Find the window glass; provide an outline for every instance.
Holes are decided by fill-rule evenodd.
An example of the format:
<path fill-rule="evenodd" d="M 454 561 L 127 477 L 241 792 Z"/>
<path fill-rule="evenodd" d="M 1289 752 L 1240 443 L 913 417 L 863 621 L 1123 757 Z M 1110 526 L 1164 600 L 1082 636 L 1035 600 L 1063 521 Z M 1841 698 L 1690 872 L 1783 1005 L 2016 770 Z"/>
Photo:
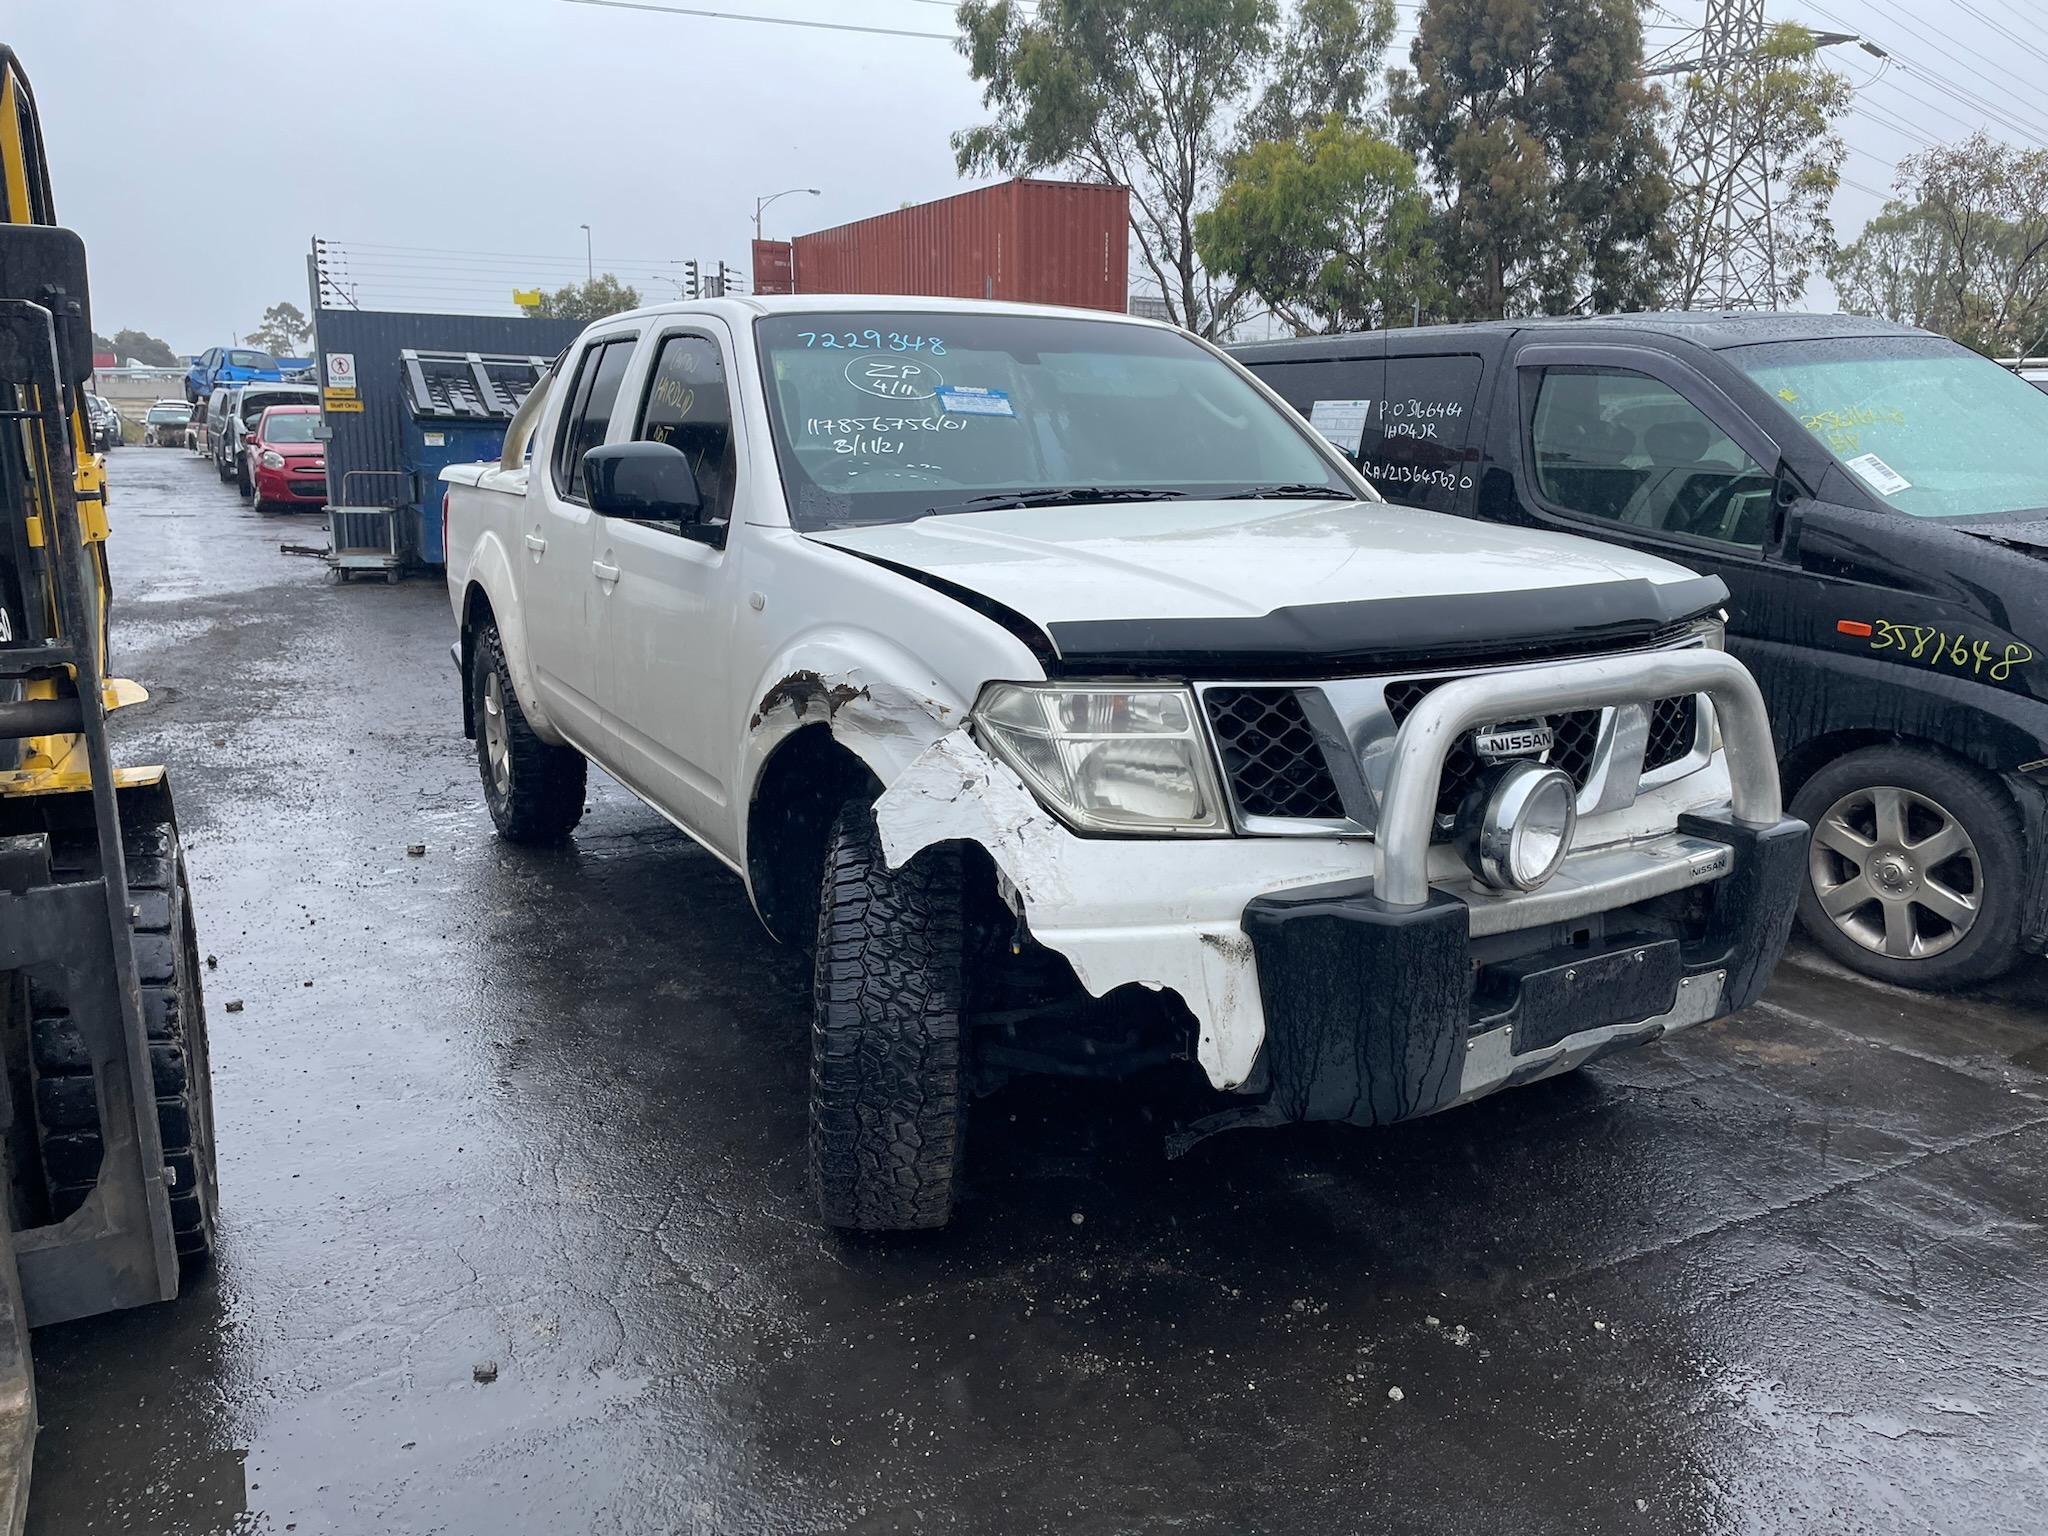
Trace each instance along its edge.
<path fill-rule="evenodd" d="M 556 468 L 556 486 L 563 496 L 581 501 L 584 494 L 583 454 L 606 442 L 613 410 L 633 348 L 633 338 L 622 338 L 592 346 L 580 364 L 572 408 L 563 417 Z"/>
<path fill-rule="evenodd" d="M 305 443 L 315 441 L 314 432 L 318 422 L 318 413 L 308 410 L 280 410 L 268 416 L 261 424 L 261 435 L 267 443 Z"/>
<path fill-rule="evenodd" d="M 685 335 L 664 340 L 648 385 L 636 438 L 672 444 L 688 456 L 704 503 L 706 521 L 728 522 L 732 506 L 736 465 L 728 390 L 718 344 L 706 337 Z"/>
<path fill-rule="evenodd" d="M 275 369 L 277 365 L 275 358 L 266 352 L 247 350 L 233 350 L 230 355 L 230 365 L 237 368 L 262 371 Z"/>
<path fill-rule="evenodd" d="M 2048 508 L 2048 397 L 1996 363 L 1949 342 L 1929 338 L 1875 337 L 1789 343 L 1734 349 L 1724 354 L 1781 404 L 1886 506 L 1917 517 L 2007 514 Z"/>
<path fill-rule="evenodd" d="M 783 314 L 757 322 L 778 456 L 796 527 L 805 529 L 906 521 L 936 513 L 971 512 L 1009 495 L 1051 496 L 1109 491 L 1100 516 L 1111 525 L 1135 501 L 1241 495 L 1262 484 L 1326 486 L 1332 499 L 1355 501 L 1356 493 L 1313 445 L 1303 428 L 1232 369 L 1183 334 L 1162 328 L 1058 316 L 925 311 Z"/>
<path fill-rule="evenodd" d="M 1543 374 L 1532 427 L 1537 483 L 1543 498 L 1557 507 L 1635 527 L 1760 547 L 1771 526 L 1772 478 L 1686 398 L 1666 384 L 1638 373 L 1564 368 Z"/>

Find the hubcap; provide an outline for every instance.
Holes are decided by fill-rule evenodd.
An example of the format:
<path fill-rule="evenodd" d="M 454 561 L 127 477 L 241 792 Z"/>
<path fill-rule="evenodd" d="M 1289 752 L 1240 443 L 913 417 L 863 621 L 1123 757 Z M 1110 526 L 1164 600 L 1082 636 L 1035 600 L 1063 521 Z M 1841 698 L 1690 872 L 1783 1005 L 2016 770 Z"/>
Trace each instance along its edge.
<path fill-rule="evenodd" d="M 1961 823 L 1939 803 L 1908 789 L 1874 785 L 1842 796 L 1817 820 L 1809 852 L 1810 878 L 1822 909 L 1843 933 L 1870 952 L 1896 959 L 1925 959 L 1941 954 L 1962 940 L 1978 918 L 1983 893 L 1981 864 L 1977 850 Z"/>
<path fill-rule="evenodd" d="M 504 713 L 504 695 L 499 675 L 494 669 L 486 678 L 483 702 L 483 734 L 487 768 L 492 787 L 501 800 L 508 795 L 510 786 L 509 735 Z"/>

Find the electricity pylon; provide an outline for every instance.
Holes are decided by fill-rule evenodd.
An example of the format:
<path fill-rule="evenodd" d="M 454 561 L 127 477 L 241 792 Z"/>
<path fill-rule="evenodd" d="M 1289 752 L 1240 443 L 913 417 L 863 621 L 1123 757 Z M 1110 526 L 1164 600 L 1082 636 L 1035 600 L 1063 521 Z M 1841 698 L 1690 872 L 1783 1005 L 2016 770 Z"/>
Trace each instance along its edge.
<path fill-rule="evenodd" d="M 1763 0 L 1707 0 L 1703 26 L 1650 61 L 1644 76 L 1692 76 L 1672 153 L 1674 200 L 1684 228 L 1677 299 L 1682 308 L 1778 309 L 1780 300 L 1770 164 L 1760 80 L 1770 65 L 1763 52 L 1768 29 Z M 1857 41 L 1853 34 L 1813 33 L 1818 45 Z"/>

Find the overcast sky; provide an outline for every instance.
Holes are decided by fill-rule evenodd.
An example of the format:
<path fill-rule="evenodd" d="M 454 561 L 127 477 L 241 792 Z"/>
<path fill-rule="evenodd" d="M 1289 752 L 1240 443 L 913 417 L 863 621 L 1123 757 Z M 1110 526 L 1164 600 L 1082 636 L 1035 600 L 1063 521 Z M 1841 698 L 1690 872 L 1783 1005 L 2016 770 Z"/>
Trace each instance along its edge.
<path fill-rule="evenodd" d="M 685 258 L 746 263 L 755 196 L 810 185 L 824 195 L 784 198 L 767 214 L 771 236 L 818 228 L 959 190 L 947 134 L 982 118 L 979 93 L 946 40 L 828 31 L 535 0 L 256 0 L 225 8 L 164 5 L 161 0 L 20 0 L 4 28 L 34 81 L 48 133 L 59 216 L 88 240 L 98 330 L 137 326 L 191 352 L 246 332 L 278 298 L 306 305 L 305 251 L 316 234 L 342 247 L 363 303 L 386 307 L 508 306 L 513 286 L 558 285 L 582 276 L 587 221 L 598 270 L 616 270 L 650 299 L 674 295 L 664 276 Z M 2009 140 L 2048 141 L 2048 6 L 2041 0 L 1769 0 L 1770 17 L 1867 34 L 1900 56 L 1892 66 L 1850 48 L 1833 55 L 1865 89 L 1844 129 L 1852 150 L 1835 214 L 1845 236 L 1879 206 L 1895 163 L 1924 142 L 1986 126 Z M 651 0 L 647 2 L 927 33 L 951 32 L 950 8 L 930 0 Z M 1706 0 L 1670 0 L 1645 12 L 1652 52 L 1698 21 Z M 1400 0 L 1404 26 L 1391 61 L 1404 61 L 1417 5 Z"/>

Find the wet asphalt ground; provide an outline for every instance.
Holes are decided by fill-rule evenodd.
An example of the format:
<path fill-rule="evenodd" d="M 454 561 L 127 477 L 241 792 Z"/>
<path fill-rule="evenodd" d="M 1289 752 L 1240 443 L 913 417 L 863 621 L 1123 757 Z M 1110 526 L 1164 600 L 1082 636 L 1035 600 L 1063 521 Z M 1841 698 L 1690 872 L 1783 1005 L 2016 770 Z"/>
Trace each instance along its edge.
<path fill-rule="evenodd" d="M 280 541 L 322 543 L 316 517 L 258 518 L 190 454 L 125 448 L 112 458 L 117 667 L 155 695 L 116 719 L 122 758 L 171 765 L 206 952 L 224 1209 L 219 1262 L 173 1305 L 41 1331 L 34 1341 L 42 1410 L 31 1532 L 1192 1532 L 2040 1532 L 2048 1519 L 2048 981 L 2037 964 L 1988 999 L 1936 1000 L 1866 985 L 1799 957 L 1749 1014 L 1556 1080 L 1389 1132 L 1322 1127 L 1222 1135 L 1167 1165 L 1151 1090 L 1028 1084 L 976 1106 L 970 1195 L 951 1230 L 910 1242 L 841 1242 L 817 1228 L 802 1183 L 807 975 L 757 927 L 736 879 L 599 776 L 573 847 L 532 853 L 494 841 L 461 727 L 442 586 L 330 585 L 319 562 L 279 554 Z"/>

